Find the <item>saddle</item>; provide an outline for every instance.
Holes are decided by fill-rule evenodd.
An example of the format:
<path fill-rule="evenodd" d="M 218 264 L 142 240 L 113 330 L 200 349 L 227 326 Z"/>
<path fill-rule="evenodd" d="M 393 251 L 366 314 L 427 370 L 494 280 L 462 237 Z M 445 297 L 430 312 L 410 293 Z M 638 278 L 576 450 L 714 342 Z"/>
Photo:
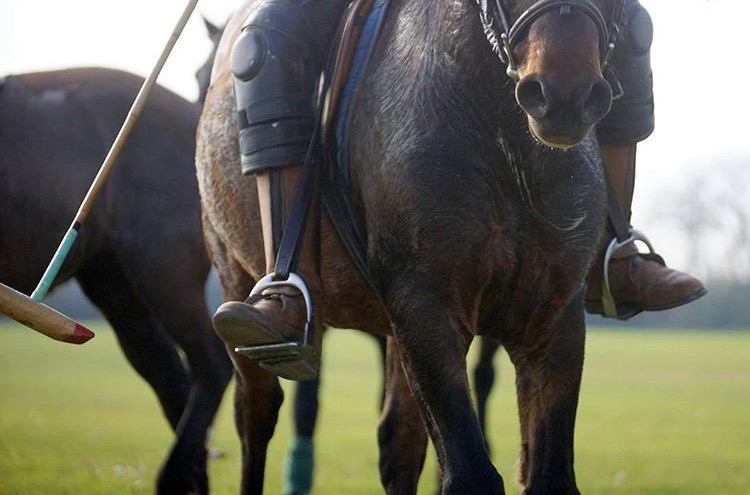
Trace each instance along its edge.
<path fill-rule="evenodd" d="M 350 197 L 350 174 L 348 149 L 350 116 L 353 104 L 385 18 L 389 0 L 354 0 L 347 9 L 340 24 L 326 73 L 328 78 L 321 114 L 321 143 L 325 166 L 321 179 L 321 199 L 339 235 L 364 279 L 373 287 L 373 283 L 366 262 L 366 238 L 360 223 L 354 218 Z"/>

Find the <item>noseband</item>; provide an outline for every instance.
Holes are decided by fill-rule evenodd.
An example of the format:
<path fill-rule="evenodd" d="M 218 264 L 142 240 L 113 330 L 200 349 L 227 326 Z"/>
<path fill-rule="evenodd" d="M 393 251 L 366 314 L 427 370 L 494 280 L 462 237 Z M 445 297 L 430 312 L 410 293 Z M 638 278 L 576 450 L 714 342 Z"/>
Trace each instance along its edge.
<path fill-rule="evenodd" d="M 481 10 L 480 15 L 486 36 L 494 51 L 503 63 L 507 65 L 506 71 L 509 77 L 515 81 L 519 80 L 518 69 L 513 54 L 514 47 L 522 40 L 531 24 L 540 17 L 550 11 L 559 9 L 561 15 L 570 14 L 574 9 L 583 12 L 595 23 L 599 36 L 600 61 L 603 69 L 606 65 L 614 50 L 620 31 L 620 27 L 624 19 L 625 9 L 623 0 L 617 1 L 613 9 L 612 18 L 608 24 L 599 8 L 591 0 L 539 0 L 521 14 L 515 22 L 511 24 L 506 8 L 502 5 L 502 0 L 476 0 Z M 496 25 L 498 19 L 501 26 Z"/>

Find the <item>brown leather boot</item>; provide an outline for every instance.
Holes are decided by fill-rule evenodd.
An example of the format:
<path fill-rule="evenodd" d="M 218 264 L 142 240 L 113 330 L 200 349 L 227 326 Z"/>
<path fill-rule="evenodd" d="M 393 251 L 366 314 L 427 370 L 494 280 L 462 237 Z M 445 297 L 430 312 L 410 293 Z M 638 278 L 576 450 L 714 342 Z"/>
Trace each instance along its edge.
<path fill-rule="evenodd" d="M 605 241 L 587 279 L 586 309 L 590 313 L 621 319 L 627 319 L 643 311 L 651 311 L 671 309 L 693 301 L 708 293 L 701 281 L 690 275 L 667 267 L 661 257 L 654 253 L 640 253 L 634 241 L 625 242 L 611 253 L 608 269 L 608 288 L 604 281 L 605 254 L 613 235 L 608 228 Z M 621 206 L 625 217 L 629 222 L 634 180 L 636 145 L 627 146 L 600 146 L 603 160 L 614 191 Z M 607 296 L 607 287 L 611 293 L 611 299 Z"/>
<path fill-rule="evenodd" d="M 317 378 L 320 359 L 320 334 L 322 318 L 318 311 L 321 292 L 321 284 L 319 276 L 319 224 L 317 191 L 314 191 L 312 200 L 307 212 L 306 225 L 299 249 L 296 273 L 291 273 L 288 279 L 283 281 L 273 281 L 271 274 L 260 281 L 245 302 L 235 301 L 226 302 L 219 307 L 213 318 L 214 329 L 225 342 L 235 347 L 236 352 L 247 356 L 278 376 L 292 380 L 309 380 Z M 280 201 L 285 220 L 290 212 L 300 171 L 300 167 L 290 167 L 276 171 L 257 174 L 258 189 L 268 273 L 273 274 L 275 267 L 276 240 L 280 238 L 279 211 L 274 214 L 273 201 Z M 272 187 L 272 174 L 279 174 L 280 182 L 276 182 L 277 188 Z"/>

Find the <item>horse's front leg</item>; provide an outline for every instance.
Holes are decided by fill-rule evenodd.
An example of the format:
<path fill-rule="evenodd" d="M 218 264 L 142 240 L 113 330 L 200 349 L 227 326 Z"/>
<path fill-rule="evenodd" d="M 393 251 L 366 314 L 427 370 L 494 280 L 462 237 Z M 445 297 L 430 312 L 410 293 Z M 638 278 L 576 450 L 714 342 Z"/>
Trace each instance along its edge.
<path fill-rule="evenodd" d="M 387 344 L 385 374 L 385 393 L 378 433 L 380 452 L 380 471 L 381 481 L 388 495 L 405 495 L 416 494 L 419 478 L 423 468 L 427 444 L 427 433 L 417 403 L 409 389 L 397 346 L 393 338 L 389 338 Z"/>
<path fill-rule="evenodd" d="M 526 341 L 525 345 L 507 350 L 516 367 L 517 381 L 517 391 L 522 440 L 519 480 L 525 487 L 524 495 L 581 495 L 576 485 L 573 463 L 574 457 L 574 426 L 583 365 L 585 332 L 583 309 L 581 304 L 571 304 L 562 318 L 552 327 L 543 329 L 538 340 L 533 343 Z"/>
<path fill-rule="evenodd" d="M 471 340 L 471 333 L 468 327 L 470 319 L 468 312 L 462 309 L 460 304 L 446 300 L 446 294 L 432 294 L 428 287 L 409 282 L 420 279 L 420 275 L 416 274 L 400 283 L 398 293 L 390 297 L 389 307 L 395 334 L 410 387 L 421 408 L 437 453 L 443 475 L 442 495 L 486 494 L 491 495 L 504 494 L 503 480 L 490 462 L 477 418 L 471 404 L 466 368 L 466 353 Z"/>

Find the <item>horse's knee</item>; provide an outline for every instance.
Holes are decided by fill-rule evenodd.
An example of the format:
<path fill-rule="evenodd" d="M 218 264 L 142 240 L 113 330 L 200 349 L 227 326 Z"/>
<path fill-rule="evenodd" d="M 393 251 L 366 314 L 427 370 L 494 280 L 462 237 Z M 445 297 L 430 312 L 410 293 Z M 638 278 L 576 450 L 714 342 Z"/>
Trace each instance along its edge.
<path fill-rule="evenodd" d="M 554 366 L 536 364 L 530 368 L 517 367 L 517 378 L 519 413 L 521 419 L 522 445 L 519 462 L 519 482 L 527 488 L 524 494 L 559 493 L 565 495 L 573 495 L 578 493 L 576 486 L 573 468 L 573 442 L 575 418 L 581 379 L 581 363 L 574 350 L 568 363 L 557 362 Z M 553 362 L 561 356 L 544 356 L 546 363 Z"/>
<path fill-rule="evenodd" d="M 378 440 L 380 452 L 379 467 L 382 484 L 388 494 L 406 494 L 415 493 L 424 462 L 427 443 L 427 433 L 416 400 L 411 394 L 394 339 L 388 338 L 385 347 L 385 367 L 384 394 L 381 418 L 378 427 Z"/>
<path fill-rule="evenodd" d="M 234 395 L 235 417 L 236 426 L 246 451 L 264 451 L 273 434 L 278 417 L 278 413 L 284 400 L 284 394 L 277 378 L 254 363 L 239 355 L 233 355 L 236 374 L 236 379 Z"/>
<path fill-rule="evenodd" d="M 423 425 L 416 435 L 411 435 L 412 427 L 404 425 L 397 416 L 382 420 L 378 428 L 378 441 L 380 450 L 379 467 L 381 482 L 387 494 L 407 494 L 416 493 L 418 483 L 423 467 L 425 458 L 427 441 L 426 433 Z"/>
<path fill-rule="evenodd" d="M 396 493 L 401 494 L 416 493 L 417 484 L 424 464 L 427 444 L 427 433 L 416 403 L 413 398 L 409 397 L 403 403 L 396 405 L 391 400 L 387 400 L 378 428 L 378 442 L 380 450 L 379 466 L 381 481 L 387 493 Z"/>
<path fill-rule="evenodd" d="M 452 473 L 454 474 L 443 473 L 442 495 L 488 494 L 489 495 L 505 495 L 503 478 L 495 471 L 484 473 L 484 476 L 480 476 L 475 473 L 468 474 L 460 473 Z"/>

